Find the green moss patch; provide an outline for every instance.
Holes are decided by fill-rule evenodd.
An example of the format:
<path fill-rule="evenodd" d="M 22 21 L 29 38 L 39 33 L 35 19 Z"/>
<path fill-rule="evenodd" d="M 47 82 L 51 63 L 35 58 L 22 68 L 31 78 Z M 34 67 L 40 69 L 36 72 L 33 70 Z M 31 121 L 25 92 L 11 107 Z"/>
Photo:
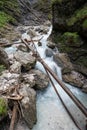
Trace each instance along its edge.
<path fill-rule="evenodd" d="M 0 99 L 0 116 L 6 115 L 7 113 L 7 103 L 5 99 L 1 98 Z"/>
<path fill-rule="evenodd" d="M 1 11 L 0 12 L 0 27 L 2 27 L 8 23 L 10 22 L 14 22 L 16 20 L 14 18 L 7 14 Z"/>
<path fill-rule="evenodd" d="M 84 21 L 82 25 L 83 29 L 87 29 L 87 19 L 85 20 Z"/>
<path fill-rule="evenodd" d="M 67 20 L 67 25 L 70 26 L 74 25 L 77 21 L 81 21 L 86 18 L 87 18 L 87 5 L 85 6 L 81 9 L 77 10 L 73 15 L 74 16 L 70 16 L 72 17 Z"/>

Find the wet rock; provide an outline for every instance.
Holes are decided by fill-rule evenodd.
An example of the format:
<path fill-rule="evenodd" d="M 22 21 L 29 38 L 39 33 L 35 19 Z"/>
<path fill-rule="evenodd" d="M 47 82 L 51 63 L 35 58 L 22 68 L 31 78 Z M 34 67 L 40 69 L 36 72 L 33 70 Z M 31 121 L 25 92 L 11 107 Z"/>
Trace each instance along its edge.
<path fill-rule="evenodd" d="M 9 62 L 7 53 L 0 47 L 0 64 L 4 65 L 5 66 L 7 67 L 5 68 L 9 68 L 10 64 Z"/>
<path fill-rule="evenodd" d="M 47 49 L 46 49 L 45 53 L 47 57 L 49 57 L 53 56 L 53 51 L 49 48 Z"/>
<path fill-rule="evenodd" d="M 25 85 L 26 84 L 21 84 L 21 87 L 19 91 L 20 95 L 23 95 L 24 97 L 21 101 L 23 113 L 24 114 L 24 118 L 27 123 L 29 128 L 32 128 L 34 124 L 35 124 L 37 119 L 36 118 L 36 92 L 31 88 L 30 87 Z"/>
<path fill-rule="evenodd" d="M 26 52 L 18 51 L 17 51 L 14 56 L 17 61 L 20 62 L 24 69 L 27 71 L 34 67 L 36 62 L 36 59 L 30 54 Z"/>
<path fill-rule="evenodd" d="M 14 87 L 15 86 L 19 84 L 19 80 L 20 76 L 19 74 L 11 73 L 7 70 L 3 72 L 3 73 L 0 77 L 0 89 L 1 91 L 5 91 L 9 89 Z"/>
<path fill-rule="evenodd" d="M 79 73 L 74 71 L 69 71 L 71 72 L 67 71 L 69 72 L 63 70 L 62 73 L 63 71 L 63 76 L 62 76 L 64 81 L 72 85 L 76 86 L 80 88 L 82 88 L 82 87 L 84 84 L 86 79 L 85 78 L 82 74 Z"/>
<path fill-rule="evenodd" d="M 47 34 L 49 30 L 48 27 L 44 26 L 40 26 L 40 28 L 38 28 L 38 32 L 42 34 Z"/>
<path fill-rule="evenodd" d="M 25 52 L 29 51 L 28 50 L 27 47 L 23 44 L 22 43 L 17 46 L 18 50 Z"/>
<path fill-rule="evenodd" d="M 31 38 L 37 36 L 37 35 L 35 31 L 31 29 L 29 29 L 28 33 L 27 31 L 28 36 L 29 34 Z"/>
<path fill-rule="evenodd" d="M 35 83 L 36 81 L 34 88 L 40 90 L 41 90 L 47 87 L 49 83 L 49 79 L 47 75 L 42 72 L 38 70 L 30 70 L 29 74 L 30 72 L 30 74 L 34 74 L 35 78 Z"/>
<path fill-rule="evenodd" d="M 21 63 L 20 63 L 16 61 L 15 60 L 14 65 L 13 63 L 10 67 L 10 72 L 17 73 L 19 73 L 20 75 L 21 69 Z"/>
<path fill-rule="evenodd" d="M 55 43 L 54 43 L 50 41 L 48 41 L 47 46 L 52 49 L 54 49 L 56 47 Z"/>
<path fill-rule="evenodd" d="M 87 80 L 86 83 L 83 85 L 82 90 L 82 91 L 87 93 Z"/>
<path fill-rule="evenodd" d="M 72 69 L 73 69 L 73 67 L 72 63 L 71 63 L 69 58 L 67 54 L 65 53 L 57 53 L 55 54 L 54 54 L 53 58 L 54 60 L 59 66 L 63 68 L 66 67 Z"/>
<path fill-rule="evenodd" d="M 30 87 L 34 87 L 36 82 L 35 83 L 35 79 L 34 74 L 30 74 L 24 73 L 26 74 L 22 74 L 21 79 L 21 81 L 25 84 L 26 84 Z"/>

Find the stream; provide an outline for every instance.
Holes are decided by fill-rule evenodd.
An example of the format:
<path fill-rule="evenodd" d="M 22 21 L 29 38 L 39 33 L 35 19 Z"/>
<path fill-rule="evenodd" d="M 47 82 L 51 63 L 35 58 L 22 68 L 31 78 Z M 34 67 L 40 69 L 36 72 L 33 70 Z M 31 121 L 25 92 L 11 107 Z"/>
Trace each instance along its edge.
<path fill-rule="evenodd" d="M 37 108 L 37 122 L 33 128 L 32 130 L 78 130 L 78 129 L 75 125 L 65 109 L 50 83 L 49 82 L 49 86 L 46 89 L 42 91 L 38 91 L 37 94 L 37 100 L 36 104 Z M 42 37 L 41 41 L 40 41 L 42 44 L 42 46 L 38 46 L 37 42 L 35 42 L 35 44 L 36 48 L 39 53 L 41 57 L 48 65 L 57 75 L 62 81 L 62 78 L 61 69 L 53 60 L 53 56 L 49 57 L 47 57 L 45 52 L 48 47 L 46 46 L 48 41 L 49 40 L 47 40 L 50 35 L 52 31 L 52 26 L 47 26 L 48 32 L 47 34 L 42 33 L 37 31 L 36 32 L 38 36 L 34 37 L 35 40 Z M 74 103 L 69 97 L 55 80 L 51 77 L 57 89 L 65 103 L 68 107 L 69 111 L 70 110 L 74 117 L 78 122 L 80 126 L 83 130 L 87 130 L 85 128 L 85 117 L 81 112 L 76 106 Z M 79 89 L 68 84 L 65 85 L 74 93 L 74 94 L 83 104 L 87 109 L 87 94 L 84 93 Z M 46 73 L 41 63 L 37 62 L 35 67 L 40 70 Z M 26 33 L 25 33 L 21 36 L 24 38 L 29 38 L 29 35 Z M 37 30 L 38 26 L 34 26 L 33 29 L 34 31 Z M 12 48 L 10 48 L 5 51 L 11 53 L 9 50 L 13 51 Z M 14 53 L 16 49 L 14 47 Z M 54 50 L 53 53 L 57 53 L 56 52 L 54 52 Z M 58 51 L 57 52 L 58 54 L 59 53 Z M 26 28 L 28 28 L 27 26 Z"/>

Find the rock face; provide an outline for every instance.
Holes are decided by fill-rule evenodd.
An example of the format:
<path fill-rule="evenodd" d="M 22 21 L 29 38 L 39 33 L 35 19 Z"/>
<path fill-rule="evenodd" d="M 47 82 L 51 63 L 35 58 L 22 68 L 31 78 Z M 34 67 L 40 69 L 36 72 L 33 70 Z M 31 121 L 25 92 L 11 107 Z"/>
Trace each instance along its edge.
<path fill-rule="evenodd" d="M 49 82 L 49 77 L 48 79 L 47 75 L 42 72 L 38 70 L 30 70 L 29 74 L 30 72 L 30 74 L 34 74 L 35 78 L 35 83 L 36 81 L 35 88 L 36 89 L 41 90 L 47 87 Z"/>
<path fill-rule="evenodd" d="M 57 46 L 60 52 L 65 53 L 67 53 L 69 57 L 71 62 L 73 63 L 73 67 L 70 67 L 70 65 L 68 65 L 69 67 L 68 69 L 67 67 L 64 69 L 70 72 L 72 69 L 77 73 L 81 73 L 86 80 L 87 76 L 87 43 L 87 16 L 87 1 L 85 0 L 78 0 L 74 1 L 66 0 L 57 0 L 53 2 L 53 31 L 54 31 L 52 36 L 55 43 L 57 43 Z M 65 59 L 63 59 L 62 62 L 61 64 L 60 58 L 61 57 L 57 56 L 58 57 L 57 62 L 63 66 L 64 66 L 63 63 L 65 62 Z M 68 76 L 68 77 L 72 75 L 73 77 L 73 72 L 71 72 Z M 68 61 L 67 65 L 69 63 Z M 65 77 L 64 78 L 65 80 Z M 64 60 L 64 62 L 63 61 Z"/>
<path fill-rule="evenodd" d="M 25 121 L 26 121 L 30 129 L 31 128 L 32 128 L 37 119 L 36 118 L 36 93 L 33 89 L 29 87 L 24 84 L 21 84 L 21 87 L 19 91 L 20 95 L 24 95 L 24 97 L 21 102 L 22 103 L 22 107 Z"/>
<path fill-rule="evenodd" d="M 14 56 L 16 60 L 20 62 L 23 67 L 23 69 L 27 70 L 27 71 L 34 67 L 36 62 L 35 58 L 30 54 L 26 52 L 18 51 L 17 51 Z"/>
<path fill-rule="evenodd" d="M 10 66 L 7 53 L 0 47 L 0 64 L 4 65 L 5 66 L 7 67 L 5 68 L 9 68 L 9 64 Z"/>
<path fill-rule="evenodd" d="M 86 27 L 84 32 L 84 21 L 86 26 L 87 25 L 85 21 L 86 19 L 87 21 L 86 14 L 87 16 L 86 8 L 87 10 L 87 5 L 85 5 L 87 1 L 85 0 L 78 0 L 74 1 L 66 0 L 60 0 L 62 1 L 58 1 L 54 2 L 53 7 L 53 25 L 54 29 L 57 29 L 61 31 L 71 31 L 83 33 L 84 36 L 86 36 L 85 31 L 87 32 L 87 28 Z"/>

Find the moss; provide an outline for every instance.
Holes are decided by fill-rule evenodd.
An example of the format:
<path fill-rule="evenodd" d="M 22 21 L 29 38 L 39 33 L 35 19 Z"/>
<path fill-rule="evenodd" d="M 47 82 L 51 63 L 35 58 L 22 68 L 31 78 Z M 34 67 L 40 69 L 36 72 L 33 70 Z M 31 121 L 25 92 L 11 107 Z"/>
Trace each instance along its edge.
<path fill-rule="evenodd" d="M 2 27 L 8 23 L 10 22 L 14 22 L 16 20 L 14 18 L 7 14 L 1 11 L 0 12 L 0 27 Z"/>
<path fill-rule="evenodd" d="M 7 23 L 17 23 L 16 20 L 20 14 L 20 9 L 18 3 L 18 1 L 17 0 L 11 1 L 13 0 L 6 1 L 8 0 L 0 0 L 0 29 L 2 27 Z"/>
<path fill-rule="evenodd" d="M 83 29 L 87 29 L 87 19 L 85 20 L 84 21 L 82 25 Z"/>
<path fill-rule="evenodd" d="M 77 43 L 81 41 L 79 40 L 80 38 L 78 34 L 76 33 L 78 32 L 71 33 L 73 32 L 65 32 L 62 37 L 64 41 L 72 43 L 72 42 L 77 44 Z"/>
<path fill-rule="evenodd" d="M 3 71 L 6 69 L 4 65 L 0 65 L 0 75 L 2 72 Z"/>
<path fill-rule="evenodd" d="M 0 116 L 6 115 L 7 113 L 7 103 L 5 99 L 1 98 L 0 99 Z"/>
<path fill-rule="evenodd" d="M 87 5 L 85 6 L 81 9 L 77 10 L 73 15 L 74 16 L 70 16 L 72 17 L 70 18 L 66 21 L 68 26 L 72 26 L 73 25 L 78 21 L 80 21 L 86 18 L 87 16 Z"/>

